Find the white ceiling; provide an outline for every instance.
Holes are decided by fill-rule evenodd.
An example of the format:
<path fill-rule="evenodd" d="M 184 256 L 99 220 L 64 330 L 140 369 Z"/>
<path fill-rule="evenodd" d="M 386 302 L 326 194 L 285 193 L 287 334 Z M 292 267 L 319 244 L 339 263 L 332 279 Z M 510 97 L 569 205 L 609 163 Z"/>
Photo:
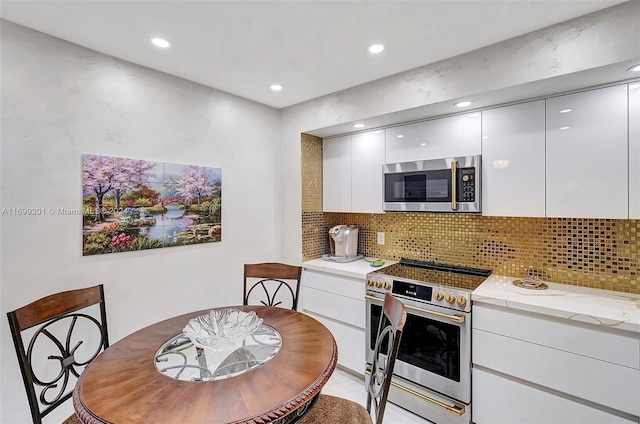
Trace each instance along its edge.
<path fill-rule="evenodd" d="M 1 0 L 0 7 L 1 18 L 115 57 L 190 80 L 271 106 L 281 108 L 454 56 L 623 2 L 615 0 L 566 0 L 332 1 L 127 1 L 105 0 L 63 1 Z M 162 50 L 151 45 L 149 39 L 154 36 L 164 37 L 172 43 L 171 49 Z M 375 56 L 367 52 L 368 45 L 378 42 L 387 46 L 382 54 Z M 269 85 L 277 82 L 285 87 L 281 92 L 271 92 Z"/>

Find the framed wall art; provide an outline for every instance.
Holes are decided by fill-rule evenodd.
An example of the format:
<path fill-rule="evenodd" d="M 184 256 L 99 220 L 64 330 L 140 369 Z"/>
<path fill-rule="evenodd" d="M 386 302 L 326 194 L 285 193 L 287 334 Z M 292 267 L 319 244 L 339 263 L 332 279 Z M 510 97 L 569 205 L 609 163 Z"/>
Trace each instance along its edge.
<path fill-rule="evenodd" d="M 220 168 L 150 161 L 118 157 L 84 154 L 82 158 L 83 226 L 83 256 L 91 255 L 188 245 L 221 241 L 222 234 L 221 211 L 222 182 Z"/>

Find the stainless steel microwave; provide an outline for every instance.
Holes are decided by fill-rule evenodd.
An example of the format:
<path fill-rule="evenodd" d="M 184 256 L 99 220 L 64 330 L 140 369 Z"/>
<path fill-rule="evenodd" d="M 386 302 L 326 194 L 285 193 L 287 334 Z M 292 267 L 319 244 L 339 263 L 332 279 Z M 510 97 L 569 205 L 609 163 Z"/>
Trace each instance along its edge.
<path fill-rule="evenodd" d="M 383 207 L 385 211 L 447 212 L 481 212 L 481 155 L 457 157 L 388 164 L 383 166 L 384 182 L 384 202 Z"/>

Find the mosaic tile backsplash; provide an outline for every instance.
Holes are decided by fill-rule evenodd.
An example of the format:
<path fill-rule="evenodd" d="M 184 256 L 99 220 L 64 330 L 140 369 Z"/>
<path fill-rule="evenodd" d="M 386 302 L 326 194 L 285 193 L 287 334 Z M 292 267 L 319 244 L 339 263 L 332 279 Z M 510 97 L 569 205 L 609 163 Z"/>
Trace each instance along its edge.
<path fill-rule="evenodd" d="M 640 294 L 640 220 L 553 218 L 490 217 L 477 214 L 453 214 L 390 212 L 382 214 L 338 213 L 323 213 L 321 188 L 322 158 L 321 139 L 311 136 L 302 137 L 302 252 L 303 260 L 318 258 L 329 251 L 328 229 L 337 224 L 352 224 L 359 228 L 358 252 L 372 258 L 399 259 L 403 257 L 489 269 L 495 274 L 520 277 L 525 273 L 541 272 L 546 280 L 566 284 Z M 385 232 L 385 245 L 376 244 L 377 232 Z"/>

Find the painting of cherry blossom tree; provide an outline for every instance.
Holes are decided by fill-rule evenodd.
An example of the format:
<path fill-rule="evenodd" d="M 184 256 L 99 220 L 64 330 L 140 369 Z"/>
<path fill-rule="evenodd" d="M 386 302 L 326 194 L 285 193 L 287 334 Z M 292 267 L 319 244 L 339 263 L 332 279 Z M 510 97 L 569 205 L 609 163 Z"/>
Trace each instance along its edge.
<path fill-rule="evenodd" d="M 116 157 L 86 154 L 82 156 L 83 222 L 83 255 L 91 255 L 178 246 L 221 241 L 222 232 L 221 215 L 221 202 L 222 188 L 220 168 L 158 162 Z"/>

